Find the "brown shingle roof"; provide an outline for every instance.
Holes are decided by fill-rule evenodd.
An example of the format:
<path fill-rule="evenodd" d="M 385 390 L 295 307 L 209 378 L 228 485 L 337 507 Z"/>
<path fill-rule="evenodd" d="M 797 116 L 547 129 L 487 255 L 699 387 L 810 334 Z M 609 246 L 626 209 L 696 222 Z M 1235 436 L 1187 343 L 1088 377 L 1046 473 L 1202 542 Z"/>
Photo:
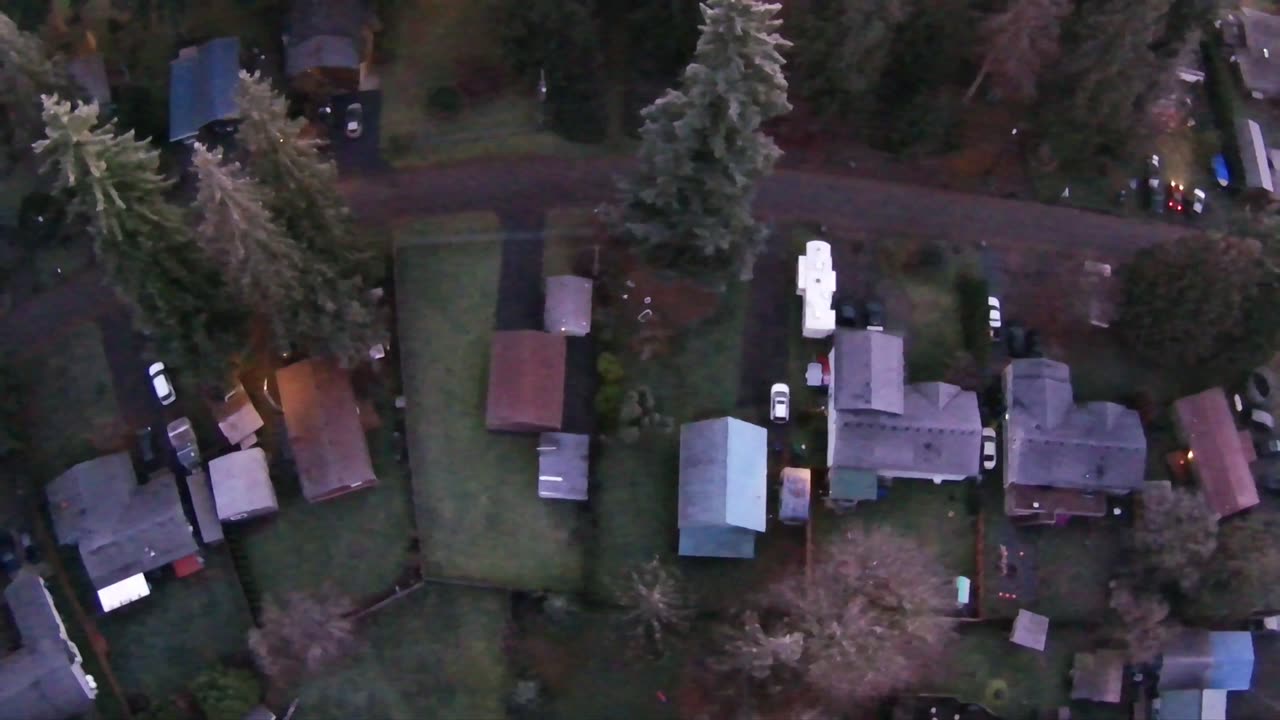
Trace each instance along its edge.
<path fill-rule="evenodd" d="M 1253 454 L 1251 445 L 1243 441 L 1234 423 L 1223 388 L 1212 388 L 1200 393 L 1179 399 L 1174 404 L 1175 417 L 1183 438 L 1190 450 L 1192 468 L 1203 489 L 1203 493 L 1210 508 L 1220 516 L 1225 517 L 1258 504 L 1259 498 L 1249 466 L 1249 457 Z"/>
<path fill-rule="evenodd" d="M 329 359 L 309 359 L 278 370 L 276 376 L 288 435 L 304 496 L 311 502 L 328 499 L 360 487 L 377 483 L 349 375 Z"/>
<path fill-rule="evenodd" d="M 566 345 L 565 337 L 532 330 L 496 331 L 492 337 L 486 420 L 487 429 L 520 432 L 554 431 L 561 429 L 563 418 Z"/>

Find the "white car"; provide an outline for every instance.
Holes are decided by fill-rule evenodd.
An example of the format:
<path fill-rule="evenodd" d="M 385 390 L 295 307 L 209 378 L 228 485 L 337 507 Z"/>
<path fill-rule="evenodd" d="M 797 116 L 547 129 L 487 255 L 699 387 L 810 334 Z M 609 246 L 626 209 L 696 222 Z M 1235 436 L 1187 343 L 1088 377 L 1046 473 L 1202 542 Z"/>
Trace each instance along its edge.
<path fill-rule="evenodd" d="M 165 366 L 163 362 L 155 362 L 150 366 L 148 371 L 154 392 L 162 405 L 169 405 L 176 401 L 176 393 L 173 385 L 167 374 Z"/>
<path fill-rule="evenodd" d="M 771 387 L 770 396 L 770 419 L 776 423 L 786 423 L 789 419 L 790 396 L 788 384 L 783 383 L 776 383 Z"/>
<path fill-rule="evenodd" d="M 346 107 L 345 116 L 345 133 L 348 138 L 355 139 L 361 137 L 363 130 L 363 109 L 361 103 L 354 103 Z"/>
<path fill-rule="evenodd" d="M 997 435 L 995 429 L 987 427 L 982 430 L 982 467 L 984 471 L 989 471 L 994 470 L 997 464 Z"/>
<path fill-rule="evenodd" d="M 1000 333 L 1003 323 L 1001 305 L 999 299 L 993 296 L 988 296 L 988 320 L 989 332 L 993 340 L 999 340 Z"/>
<path fill-rule="evenodd" d="M 1192 202 L 1191 209 L 1194 215 L 1201 215 L 1204 211 L 1207 198 L 1205 193 L 1202 189 L 1196 188 L 1192 194 Z"/>

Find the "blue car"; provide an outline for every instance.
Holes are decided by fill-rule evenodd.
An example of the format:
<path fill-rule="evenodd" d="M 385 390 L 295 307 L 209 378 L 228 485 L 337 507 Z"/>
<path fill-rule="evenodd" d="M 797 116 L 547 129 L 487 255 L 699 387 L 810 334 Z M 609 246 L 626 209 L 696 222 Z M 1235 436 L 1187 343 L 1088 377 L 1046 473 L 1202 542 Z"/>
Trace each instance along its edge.
<path fill-rule="evenodd" d="M 1217 154 L 1212 159 L 1211 164 L 1216 179 L 1219 185 L 1224 188 L 1228 186 L 1230 182 L 1230 176 L 1227 164 L 1222 154 Z"/>

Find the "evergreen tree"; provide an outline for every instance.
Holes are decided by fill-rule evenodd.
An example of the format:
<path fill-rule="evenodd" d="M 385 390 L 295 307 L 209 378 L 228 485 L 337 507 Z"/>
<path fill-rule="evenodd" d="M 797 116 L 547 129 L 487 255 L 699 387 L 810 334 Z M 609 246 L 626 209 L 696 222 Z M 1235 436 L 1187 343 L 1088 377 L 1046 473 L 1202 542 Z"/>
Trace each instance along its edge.
<path fill-rule="evenodd" d="M 79 89 L 67 72 L 61 58 L 51 55 L 43 43 L 36 35 L 22 31 L 8 16 L 0 11 L 0 136 L 4 136 L 7 148 L 5 163 L 13 162 L 29 154 L 31 144 L 39 138 L 43 131 L 40 97 L 47 94 L 68 98 L 79 97 Z"/>
<path fill-rule="evenodd" d="M 750 0 L 710 0 L 702 6 L 704 21 L 694 60 L 685 70 L 679 88 L 670 90 L 644 111 L 638 174 L 623 183 L 622 222 L 626 232 L 645 248 L 655 263 L 695 274 L 714 275 L 735 271 L 747 278 L 767 231 L 752 218 L 751 208 L 758 182 L 770 172 L 782 152 L 762 130 L 763 123 L 790 110 L 780 51 L 790 44 L 777 33 L 780 23 L 774 16 L 781 6 Z"/>
<path fill-rule="evenodd" d="M 821 112 L 848 114 L 870 106 L 889 63 L 895 35 L 898 29 L 912 15 L 916 0 L 837 0 L 818 4 L 805 17 L 795 35 L 797 41 L 794 51 L 796 87 Z"/>
<path fill-rule="evenodd" d="M 56 97 L 45 96 L 43 117 L 48 137 L 34 146 L 57 190 L 69 193 L 71 213 L 84 218 L 93 237 L 95 253 L 113 287 L 128 302 L 141 329 L 151 334 L 160 356 L 200 383 L 220 387 L 226 380 L 228 363 L 241 348 L 246 317 L 233 302 L 220 275 L 210 267 L 188 227 L 180 209 L 165 198 L 171 183 L 158 172 L 158 151 L 133 137 L 132 131 L 119 135 L 113 122 L 99 127 L 97 104 L 73 105 Z"/>
<path fill-rule="evenodd" d="M 985 47 L 981 66 L 965 97 L 966 101 L 972 98 L 984 79 L 989 78 L 992 85 L 1003 94 L 1016 99 L 1027 100 L 1035 96 L 1040 74 L 1044 65 L 1058 54 L 1060 26 L 1061 20 L 1071 12 L 1072 6 L 1070 0 L 1012 0 L 1004 11 L 985 17 L 981 27 Z"/>
<path fill-rule="evenodd" d="M 365 258 L 357 249 L 349 209 L 338 191 L 336 167 L 319 153 L 315 142 L 301 137 L 304 120 L 288 118 L 286 100 L 272 89 L 267 79 L 242 72 L 236 96 L 242 116 L 238 137 L 246 149 L 246 167 L 266 192 L 263 199 L 281 229 L 293 240 L 304 259 L 305 269 L 299 279 L 299 288 L 288 309 L 291 343 L 298 349 L 313 354 L 331 354 L 346 366 L 365 358 L 370 347 L 386 340 L 385 321 L 375 307 L 359 266 Z"/>

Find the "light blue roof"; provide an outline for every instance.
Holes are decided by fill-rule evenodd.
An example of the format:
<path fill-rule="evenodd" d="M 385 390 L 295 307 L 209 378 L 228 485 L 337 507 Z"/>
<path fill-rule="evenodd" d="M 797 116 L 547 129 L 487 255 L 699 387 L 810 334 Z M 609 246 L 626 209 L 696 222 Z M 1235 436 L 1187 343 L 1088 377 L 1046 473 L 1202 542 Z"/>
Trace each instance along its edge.
<path fill-rule="evenodd" d="M 734 527 L 716 527 L 696 528 L 684 528 L 679 531 L 679 555 L 686 556 L 734 558 L 749 559 L 754 557 L 754 544 L 757 533 L 752 530 Z"/>
<path fill-rule="evenodd" d="M 1159 720 L 1202 720 L 1202 690 L 1177 690 L 1175 691 L 1165 691 L 1160 693 L 1160 703 Z"/>
<path fill-rule="evenodd" d="M 183 54 L 171 62 L 170 99 L 169 113 L 170 141 L 177 141 L 196 135 L 202 127 L 213 121 L 238 118 L 239 114 L 234 92 L 238 81 L 240 45 L 237 37 L 216 38 L 199 46 L 194 51 Z"/>
<path fill-rule="evenodd" d="M 1241 631 L 1210 632 L 1210 641 L 1213 659 L 1212 665 L 1207 674 L 1206 688 L 1225 690 L 1250 690 L 1254 663 L 1254 655 L 1252 637 L 1249 632 Z"/>
<path fill-rule="evenodd" d="M 687 424 L 681 427 L 678 525 L 682 532 L 681 554 L 687 554 L 685 534 L 685 529 L 736 528 L 758 532 L 766 530 L 767 432 L 764 428 L 736 419 L 726 417 Z M 703 533 L 691 533 L 689 539 L 702 537 Z"/>

